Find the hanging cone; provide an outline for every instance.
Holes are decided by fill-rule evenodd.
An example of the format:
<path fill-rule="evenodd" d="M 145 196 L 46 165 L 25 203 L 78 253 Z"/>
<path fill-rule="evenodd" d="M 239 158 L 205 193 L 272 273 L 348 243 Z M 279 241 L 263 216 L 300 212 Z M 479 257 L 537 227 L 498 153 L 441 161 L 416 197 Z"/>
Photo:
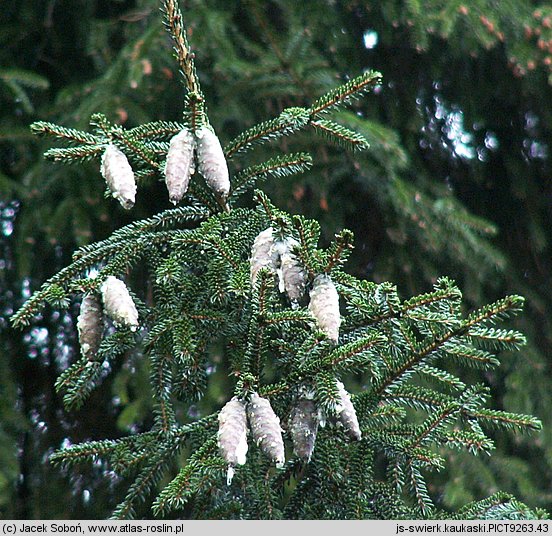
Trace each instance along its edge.
<path fill-rule="evenodd" d="M 314 401 L 306 398 L 299 398 L 291 413 L 289 423 L 289 430 L 292 440 L 295 454 L 305 461 L 309 462 L 315 447 L 315 442 L 319 425 L 319 415 Z"/>
<path fill-rule="evenodd" d="M 136 331 L 138 324 L 138 313 L 133 300 L 124 282 L 113 276 L 108 276 L 103 283 L 101 287 L 102 297 L 106 314 L 117 324 L 128 326 L 132 331 Z"/>
<path fill-rule="evenodd" d="M 274 228 L 270 227 L 258 234 L 254 241 L 251 251 L 250 266 L 250 277 L 251 285 L 254 286 L 256 282 L 258 273 L 262 268 L 267 267 L 271 269 L 271 271 L 275 271 L 278 257 L 274 248 L 273 229 Z"/>
<path fill-rule="evenodd" d="M 276 465 L 279 468 L 283 466 L 285 462 L 285 453 L 281 427 L 279 419 L 274 412 L 268 400 L 259 396 L 257 393 L 253 393 L 247 406 L 247 413 L 253 438 L 258 445 L 260 445 L 261 449 Z"/>
<path fill-rule="evenodd" d="M 351 401 L 349 393 L 346 391 L 342 382 L 336 381 L 340 398 L 340 403 L 337 411 L 339 420 L 343 426 L 345 431 L 350 438 L 356 440 L 360 440 L 362 436 L 355 409 Z"/>
<path fill-rule="evenodd" d="M 103 314 L 100 301 L 96 295 L 90 293 L 83 297 L 77 322 L 78 337 L 81 349 L 82 356 L 91 361 L 95 360 L 102 339 L 103 325 Z"/>
<path fill-rule="evenodd" d="M 199 171 L 204 177 L 206 182 L 220 199 L 226 200 L 229 194 L 230 188 L 229 172 L 223 150 L 219 140 L 215 133 L 210 128 L 203 126 L 195 133 L 198 141 L 197 151 Z"/>
<path fill-rule="evenodd" d="M 247 439 L 247 422 L 245 406 L 237 397 L 233 397 L 221 410 L 218 417 L 219 424 L 219 428 L 217 436 L 219 449 L 222 456 L 228 464 L 227 483 L 230 484 L 233 477 L 235 465 L 244 465 L 246 461 L 246 454 L 248 450 Z"/>
<path fill-rule="evenodd" d="M 297 302 L 304 294 L 307 281 L 307 275 L 301 263 L 293 251 L 300 244 L 294 239 L 289 237 L 275 245 L 280 254 L 280 259 L 278 272 L 279 280 L 279 288 L 280 292 L 285 292 L 292 303 L 296 304 Z"/>
<path fill-rule="evenodd" d="M 335 287 L 329 276 L 325 274 L 320 274 L 314 280 L 313 287 L 310 293 L 310 300 L 309 309 L 317 321 L 320 328 L 334 343 L 338 342 L 341 320 L 339 308 L 339 296 Z"/>
<path fill-rule="evenodd" d="M 171 138 L 165 166 L 165 180 L 169 195 L 170 202 L 175 205 L 179 203 L 186 192 L 188 188 L 191 176 L 194 172 L 194 154 L 195 140 L 193 134 L 186 128 Z"/>
<path fill-rule="evenodd" d="M 134 206 L 137 189 L 133 171 L 124 153 L 114 145 L 110 144 L 106 148 L 102 156 L 101 165 L 101 173 L 105 180 L 114 198 L 116 198 L 124 208 L 128 210 Z"/>

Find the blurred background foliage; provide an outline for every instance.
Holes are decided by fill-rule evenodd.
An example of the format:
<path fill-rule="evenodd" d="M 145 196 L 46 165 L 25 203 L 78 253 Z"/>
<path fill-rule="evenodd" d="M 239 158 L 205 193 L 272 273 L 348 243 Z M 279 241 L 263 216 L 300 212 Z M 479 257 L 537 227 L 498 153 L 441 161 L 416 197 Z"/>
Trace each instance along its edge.
<path fill-rule="evenodd" d="M 529 437 L 497 435 L 497 452 L 487 460 L 459 454 L 451 455 L 448 470 L 434 477 L 430 491 L 438 505 L 450 509 L 500 490 L 511 492 L 530 506 L 552 510 L 552 374 L 552 184 L 550 150 L 552 119 L 552 3 L 526 0 L 378 0 L 268 0 L 180 0 L 212 122 L 223 143 L 253 124 L 277 115 L 285 107 L 308 104 L 329 89 L 369 68 L 383 72 L 383 86 L 335 119 L 364 133 L 371 149 L 351 156 L 323 139 L 305 135 L 281 142 L 288 151 L 310 150 L 316 165 L 305 175 L 263 185 L 273 202 L 286 210 L 320 220 L 326 241 L 345 226 L 355 232 L 355 247 L 348 269 L 357 276 L 396 283 L 403 297 L 427 291 L 440 274 L 457 280 L 469 306 L 486 303 L 512 292 L 527 297 L 526 312 L 516 327 L 526 333 L 530 343 L 518 354 L 502 354 L 503 366 L 480 378 L 493 389 L 495 407 L 535 415 L 543 421 L 544 431 Z M 74 247 L 102 239 L 119 226 L 169 207 L 165 189 L 150 183 L 131 214 L 125 213 L 114 199 L 106 199 L 97 163 L 68 167 L 47 162 L 41 155 L 49 147 L 30 135 L 29 124 L 37 119 L 85 129 L 92 113 L 99 111 L 128 128 L 150 120 L 178 120 L 182 112 L 183 86 L 155 0 L 18 0 L 4 4 L 0 14 L 0 409 L 0 518 L 103 518 L 116 504 L 118 481 L 97 478 L 104 467 L 85 468 L 77 477 L 62 474 L 46 462 L 50 453 L 64 444 L 131 433 L 148 425 L 150 402 L 146 366 L 138 360 L 111 375 L 80 412 L 67 413 L 53 387 L 56 376 L 75 358 L 75 307 L 64 313 L 49 308 L 23 333 L 11 329 L 8 316 L 48 277 L 68 263 Z M 227 378 L 213 367 L 206 405 L 220 407 Z M 254 152 L 259 161 L 271 151 L 269 147 Z"/>

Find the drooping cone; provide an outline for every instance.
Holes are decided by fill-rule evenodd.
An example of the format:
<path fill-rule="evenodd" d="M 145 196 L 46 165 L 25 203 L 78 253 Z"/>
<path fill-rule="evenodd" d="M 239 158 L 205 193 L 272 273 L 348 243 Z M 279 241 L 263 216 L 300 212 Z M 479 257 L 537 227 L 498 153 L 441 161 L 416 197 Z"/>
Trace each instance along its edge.
<path fill-rule="evenodd" d="M 219 198 L 224 200 L 227 199 L 230 189 L 229 171 L 222 147 L 218 138 L 210 128 L 203 126 L 195 133 L 198 140 L 197 150 L 199 170 L 206 182 Z"/>
<path fill-rule="evenodd" d="M 276 247 L 280 254 L 280 266 L 278 271 L 279 281 L 279 290 L 286 293 L 292 303 L 295 303 L 303 296 L 307 281 L 307 275 L 301 263 L 292 250 L 300 244 L 294 239 L 289 237 L 284 240 L 279 242 Z"/>
<path fill-rule="evenodd" d="M 102 156 L 101 165 L 101 173 L 105 180 L 114 198 L 116 198 L 124 208 L 128 210 L 134 206 L 137 189 L 133 171 L 124 153 L 113 144 L 109 144 L 106 148 Z"/>
<path fill-rule="evenodd" d="M 314 450 L 319 423 L 319 415 L 314 401 L 306 398 L 299 398 L 291 413 L 289 423 L 289 430 L 292 440 L 295 454 L 305 461 L 309 462 Z"/>
<path fill-rule="evenodd" d="M 341 320 L 339 309 L 339 296 L 335 287 L 329 276 L 325 274 L 320 274 L 314 280 L 312 289 L 310 292 L 310 298 L 309 309 L 316 319 L 321 330 L 336 344 L 339 337 L 339 331 Z"/>
<path fill-rule="evenodd" d="M 247 442 L 247 422 L 245 406 L 237 397 L 233 397 L 221 410 L 218 417 L 219 424 L 219 428 L 217 436 L 219 449 L 222 456 L 228 464 L 227 483 L 230 484 L 234 474 L 234 466 L 245 464 L 248 447 Z"/>
<path fill-rule="evenodd" d="M 95 359 L 101 342 L 103 327 L 103 314 L 101 304 L 99 298 L 93 294 L 86 294 L 82 301 L 77 322 L 78 337 L 83 357 L 91 361 Z"/>
<path fill-rule="evenodd" d="M 188 188 L 191 176 L 194 172 L 194 161 L 193 157 L 194 153 L 195 141 L 193 134 L 186 127 L 171 139 L 165 166 L 165 180 L 169 195 L 170 202 L 176 205 L 182 199 Z"/>
<path fill-rule="evenodd" d="M 247 413 L 253 438 L 258 445 L 260 445 L 261 449 L 279 468 L 283 466 L 285 462 L 285 455 L 283 438 L 279 419 L 274 412 L 268 400 L 259 396 L 257 393 L 253 393 L 247 406 Z"/>
<path fill-rule="evenodd" d="M 267 267 L 274 271 L 276 270 L 276 265 L 278 257 L 274 247 L 273 228 L 270 227 L 258 234 L 254 241 L 251 251 L 250 266 L 250 277 L 251 285 L 254 286 L 256 282 L 258 273 L 262 268 Z"/>
<path fill-rule="evenodd" d="M 101 287 L 102 299 L 106 314 L 117 324 L 128 326 L 132 331 L 136 331 L 138 324 L 138 313 L 134 302 L 124 282 L 113 276 L 108 276 L 103 283 Z"/>
<path fill-rule="evenodd" d="M 343 426 L 345 431 L 349 437 L 355 440 L 360 440 L 362 436 L 357 417 L 356 412 L 352 403 L 348 392 L 346 391 L 342 382 L 338 381 L 336 382 L 340 398 L 340 403 L 337 409 L 339 420 Z"/>

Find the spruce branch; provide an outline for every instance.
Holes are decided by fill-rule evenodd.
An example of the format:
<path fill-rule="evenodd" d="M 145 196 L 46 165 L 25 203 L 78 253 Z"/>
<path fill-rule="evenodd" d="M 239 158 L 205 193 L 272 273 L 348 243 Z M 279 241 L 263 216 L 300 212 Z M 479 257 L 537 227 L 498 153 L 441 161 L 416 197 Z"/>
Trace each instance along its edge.
<path fill-rule="evenodd" d="M 96 385 L 104 371 L 101 362 L 92 362 L 85 358 L 83 358 L 67 370 L 57 379 L 55 386 L 57 392 L 64 393 L 63 400 L 64 404 L 67 409 L 79 409 Z"/>
<path fill-rule="evenodd" d="M 225 146 L 224 151 L 228 159 L 232 158 L 234 155 L 245 152 L 255 145 L 284 136 L 287 136 L 303 128 L 308 124 L 310 117 L 308 109 L 297 107 L 284 109 L 277 118 L 263 122 L 246 130 Z"/>
<path fill-rule="evenodd" d="M 460 450 L 466 450 L 472 454 L 476 455 L 482 452 L 489 454 L 495 447 L 493 441 L 486 437 L 475 433 L 462 430 L 451 430 L 443 434 L 442 439 L 443 443 L 450 447 Z"/>
<path fill-rule="evenodd" d="M 460 411 L 460 406 L 456 401 L 448 404 L 440 408 L 438 412 L 434 412 L 423 424 L 419 426 L 417 432 L 409 439 L 409 446 L 412 448 L 416 448 L 421 446 L 428 442 L 438 442 L 444 427 L 450 424 L 456 417 Z"/>
<path fill-rule="evenodd" d="M 261 164 L 246 168 L 236 175 L 233 182 L 233 189 L 231 197 L 236 197 L 255 186 L 259 181 L 263 181 L 270 177 L 281 178 L 304 172 L 312 167 L 312 157 L 307 153 L 298 153 L 273 158 Z"/>
<path fill-rule="evenodd" d="M 236 197 L 268 177 L 282 177 L 310 169 L 313 159 L 306 153 L 284 154 L 244 169 L 230 180 L 218 140 L 210 128 L 190 48 L 176 0 L 164 0 L 165 24 L 174 41 L 174 49 L 187 88 L 183 122 L 154 121 L 128 130 L 111 122 L 102 113 L 92 116 L 92 134 L 43 122 L 33 125 L 34 133 L 53 136 L 72 145 L 48 150 L 47 157 L 60 162 L 82 162 L 109 150 L 121 156 L 132 182 L 165 174 L 173 138 L 183 130 L 188 165 L 195 159 L 205 180 L 195 178 L 178 199 L 190 204 L 117 229 L 108 239 L 78 249 L 71 264 L 48 280 L 12 318 L 14 325 L 27 325 L 45 303 L 66 308 L 70 294 L 96 293 L 108 276 L 128 276 L 141 299 L 129 290 L 130 301 L 134 303 L 132 325 L 106 333 L 92 360 L 80 359 L 60 375 L 56 386 L 68 408 L 79 408 L 110 371 L 109 363 L 126 351 L 147 359 L 153 404 L 153 424 L 149 431 L 129 437 L 84 443 L 54 453 L 52 462 L 67 466 L 99 460 L 133 481 L 113 517 L 130 518 L 149 494 L 158 493 L 152 509 L 157 516 L 184 509 L 188 516 L 230 515 L 276 518 L 283 515 L 302 517 L 380 517 L 437 516 L 423 472 L 444 467 L 441 447 L 488 453 L 494 445 L 482 430 L 487 425 L 514 430 L 539 430 L 540 422 L 532 417 L 488 409 L 489 391 L 480 385 L 468 385 L 441 366 L 444 359 L 486 370 L 499 363 L 490 349 L 515 348 L 525 341 L 521 334 L 494 325 L 520 311 L 523 299 L 512 295 L 462 317 L 461 293 L 452 281 L 441 278 L 430 292 L 402 301 L 394 284 L 362 281 L 342 271 L 354 241 L 351 231 L 343 230 L 327 248 L 320 247 L 320 223 L 279 210 L 260 190 L 255 192 L 258 207 L 227 210 L 229 194 Z M 221 483 L 228 461 L 217 454 L 217 412 L 186 426 L 177 424 L 195 399 L 200 400 L 212 386 L 210 375 L 215 366 L 231 377 L 229 386 L 244 408 L 259 396 L 270 400 L 272 428 L 280 454 L 271 457 L 284 464 L 280 418 L 286 439 L 293 438 L 292 423 L 300 402 L 307 408 L 316 443 L 307 460 L 290 459 L 277 473 L 253 444 L 232 488 L 223 488 Z M 307 130 L 353 151 L 368 148 L 368 139 L 354 130 L 357 126 L 370 139 L 383 140 L 389 133 L 377 136 L 352 113 L 331 121 L 325 115 L 374 88 L 381 80 L 379 73 L 370 71 L 321 96 L 308 108 L 285 108 L 278 116 L 249 128 L 225 146 L 226 159 L 241 154 L 258 145 Z M 464 227 L 471 232 L 488 233 L 483 221 L 472 220 L 450 203 L 411 202 L 413 189 L 406 185 L 401 189 L 412 215 L 441 229 Z M 281 50 L 265 19 L 253 3 L 253 10 L 287 74 L 298 76 L 289 59 L 300 46 L 301 35 L 298 31 L 287 53 Z M 505 497 L 485 505 L 485 515 L 529 515 L 519 503 Z M 188 449 L 186 464 L 161 492 L 157 490 L 185 443 Z M 339 379 L 358 372 L 363 388 L 351 398 Z M 285 280 L 288 269 L 301 281 L 293 297 Z M 254 432 L 266 454 L 270 449 L 260 424 Z M 326 319 L 315 306 L 320 294 L 327 298 Z M 373 480 L 383 460 L 387 466 L 384 483 Z M 217 151 L 206 151 L 205 134 L 216 145 Z M 413 510 L 404 505 L 406 496 L 418 505 Z M 298 482 L 290 497 L 287 479 Z M 472 507 L 465 515 L 482 510 L 481 504 Z M 311 101 L 300 78 L 304 99 Z"/>
<path fill-rule="evenodd" d="M 100 146 L 79 146 L 81 147 L 61 148 L 53 148 L 48 150 L 44 153 L 44 157 L 49 160 L 60 163 L 73 164 L 89 161 L 99 156 L 103 152 L 104 148 Z"/>
<path fill-rule="evenodd" d="M 382 77 L 381 73 L 374 71 L 368 71 L 363 74 L 351 80 L 326 94 L 315 101 L 310 107 L 309 112 L 313 118 L 341 104 L 346 104 L 359 97 L 381 83 Z"/>
<path fill-rule="evenodd" d="M 484 425 L 492 426 L 498 428 L 521 431 L 537 431 L 542 429 L 542 424 L 540 420 L 532 416 L 511 413 L 503 411 L 481 408 L 476 411 L 466 410 L 464 413 L 466 417 L 476 419 Z"/>
<path fill-rule="evenodd" d="M 354 236 L 350 230 L 346 229 L 335 235 L 335 240 L 328 249 L 327 254 L 327 262 L 324 272 L 329 273 L 336 267 L 341 267 L 346 261 L 349 255 L 350 251 L 354 248 L 353 244 Z"/>
<path fill-rule="evenodd" d="M 216 438 L 211 438 L 204 443 L 187 461 L 186 466 L 180 470 L 179 474 L 165 487 L 154 502 L 152 508 L 154 515 L 157 517 L 164 515 L 171 511 L 181 509 L 194 494 L 201 491 L 203 487 L 209 486 L 213 484 L 214 477 L 218 478 L 220 474 L 226 467 L 225 463 L 217 457 L 217 443 Z"/>
<path fill-rule="evenodd" d="M 371 333 L 364 337 L 360 337 L 354 341 L 343 345 L 331 352 L 322 359 L 320 363 L 313 363 L 313 360 L 309 360 L 308 364 L 304 367 L 305 372 L 313 372 L 320 366 L 326 367 L 327 369 L 336 371 L 352 371 L 365 369 L 367 362 L 374 359 L 374 348 L 381 344 L 385 343 L 385 339 L 376 333 Z"/>
<path fill-rule="evenodd" d="M 111 132 L 112 139 L 126 149 L 138 159 L 141 163 L 146 165 L 155 170 L 161 170 L 161 165 L 157 160 L 157 155 L 148 146 L 137 139 L 134 139 L 128 135 L 128 131 L 126 131 L 121 128 L 114 128 Z"/>
<path fill-rule="evenodd" d="M 108 239 L 89 245 L 81 247 L 73 253 L 73 260 L 77 260 L 90 253 L 104 246 L 115 242 L 126 241 L 138 237 L 144 233 L 153 231 L 173 229 L 173 228 L 206 219 L 209 215 L 205 208 L 200 205 L 195 204 L 166 210 L 155 215 L 150 218 L 133 222 L 115 231 Z"/>
<path fill-rule="evenodd" d="M 53 136 L 62 140 L 70 142 L 89 144 L 93 145 L 102 143 L 102 138 L 87 132 L 61 126 L 48 122 L 39 121 L 39 122 L 32 123 L 30 127 L 33 134 L 41 136 Z"/>
<path fill-rule="evenodd" d="M 165 24 L 168 31 L 173 39 L 175 54 L 188 91 L 187 98 L 187 103 L 190 107 L 191 111 L 191 126 L 194 131 L 201 126 L 206 120 L 203 104 L 204 98 L 201 90 L 194 63 L 194 55 L 191 51 L 186 36 L 186 32 L 182 20 L 182 15 L 176 0 L 164 0 L 163 5 L 165 16 Z"/>
<path fill-rule="evenodd" d="M 418 467 L 412 461 L 408 463 L 409 479 L 409 487 L 415 498 L 417 506 L 422 516 L 426 517 L 435 509 L 434 505 L 429 495 L 426 482 Z"/>
<path fill-rule="evenodd" d="M 270 287 L 274 276 L 268 269 L 262 268 L 258 275 L 258 280 L 253 289 L 251 300 L 251 315 L 249 320 L 247 344 L 244 356 L 241 365 L 240 373 L 250 373 L 255 379 L 255 388 L 258 388 L 257 383 L 263 367 L 267 342 L 265 338 L 266 324 L 260 320 L 266 316 L 269 300 L 268 296 Z"/>
<path fill-rule="evenodd" d="M 494 355 L 487 351 L 478 349 L 466 344 L 457 343 L 453 344 L 445 343 L 444 348 L 448 355 L 454 359 L 466 364 L 468 366 L 485 369 L 484 370 L 496 367 L 501 363 L 499 361 Z"/>
<path fill-rule="evenodd" d="M 453 392 L 463 392 L 466 388 L 466 384 L 453 374 L 443 369 L 431 366 L 426 363 L 416 365 L 415 370 L 416 374 L 425 378 L 430 381 L 438 384 Z"/>
<path fill-rule="evenodd" d="M 389 390 L 382 395 L 382 400 L 401 404 L 416 410 L 420 410 L 429 413 L 444 405 L 450 405 L 455 399 L 450 395 L 444 394 L 428 388 L 416 385 L 405 384 Z"/>
<path fill-rule="evenodd" d="M 364 150 L 370 147 L 369 143 L 363 135 L 347 128 L 332 121 L 327 120 L 317 119 L 310 122 L 315 132 L 341 147 L 352 151 L 359 150 Z"/>
<path fill-rule="evenodd" d="M 138 140 L 146 139 L 150 144 L 155 140 L 167 141 L 173 136 L 181 131 L 186 126 L 183 124 L 170 121 L 156 121 L 154 122 L 146 123 L 128 130 L 128 135 L 132 138 Z"/>
<path fill-rule="evenodd" d="M 117 506 L 110 519 L 131 519 L 135 517 L 135 506 L 145 501 L 147 496 L 155 485 L 159 482 L 168 468 L 169 463 L 174 457 L 182 446 L 180 441 L 168 440 L 157 446 L 156 451 L 131 485 L 123 501 Z"/>

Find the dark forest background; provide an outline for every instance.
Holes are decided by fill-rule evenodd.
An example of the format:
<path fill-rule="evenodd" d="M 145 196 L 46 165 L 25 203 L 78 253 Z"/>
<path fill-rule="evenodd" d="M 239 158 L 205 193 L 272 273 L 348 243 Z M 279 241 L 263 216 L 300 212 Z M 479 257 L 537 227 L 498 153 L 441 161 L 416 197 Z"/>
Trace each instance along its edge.
<path fill-rule="evenodd" d="M 306 175 L 265 184 L 271 199 L 284 209 L 320 220 L 326 241 L 345 226 L 355 232 L 355 247 L 348 271 L 374 281 L 395 281 L 403 297 L 427 291 L 439 275 L 456 279 L 470 308 L 514 292 L 526 297 L 526 310 L 517 324 L 529 341 L 520 353 L 501 355 L 502 367 L 479 378 L 492 388 L 495 408 L 534 415 L 543 421 L 543 431 L 528 437 L 497 434 L 495 455 L 485 459 L 457 453 L 450 457 L 447 471 L 434 475 L 430 491 L 442 507 L 451 509 L 503 489 L 532 506 L 552 510 L 552 182 L 550 149 L 552 121 L 552 3 L 526 1 L 340 0 L 181 0 L 211 120 L 224 143 L 241 130 L 291 106 L 300 106 L 368 68 L 382 72 L 384 82 L 374 95 L 339 115 L 339 122 L 362 132 L 372 148 L 353 157 L 321 140 L 307 142 L 317 164 Z M 104 518 L 117 502 L 119 480 L 100 480 L 100 465 L 67 475 L 47 462 L 54 449 L 87 439 L 114 438 L 137 430 L 151 418 L 147 374 L 121 368 L 105 382 L 81 411 L 67 413 L 54 389 L 55 378 L 77 355 L 74 306 L 63 312 L 50 307 L 24 332 L 11 329 L 9 317 L 44 280 L 68 263 L 75 247 L 104 238 L 121 225 L 169 207 L 163 188 L 150 188 L 130 215 L 106 198 L 96 164 L 68 167 L 46 162 L 41 155 L 49 146 L 30 134 L 30 122 L 44 120 L 85 129 L 92 113 L 99 111 L 128 128 L 150 120 L 179 120 L 183 107 L 183 88 L 169 38 L 162 28 L 158 2 L 151 0 L 16 0 L 2 2 L 0 25 L 0 518 Z M 218 402 L 224 379 L 214 370 L 205 404 Z"/>

